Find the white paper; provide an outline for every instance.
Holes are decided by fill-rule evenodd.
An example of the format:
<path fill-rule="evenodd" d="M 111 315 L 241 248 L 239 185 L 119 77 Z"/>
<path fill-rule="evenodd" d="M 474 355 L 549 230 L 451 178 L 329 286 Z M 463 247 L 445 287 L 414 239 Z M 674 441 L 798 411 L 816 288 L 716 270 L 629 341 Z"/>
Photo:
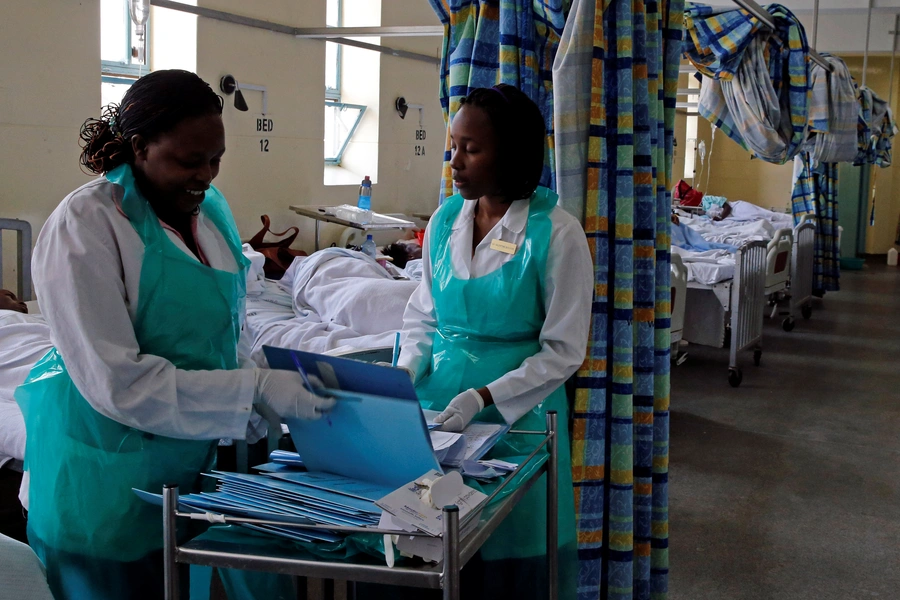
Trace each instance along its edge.
<path fill-rule="evenodd" d="M 434 506 L 430 501 L 426 502 L 423 498 L 426 494 L 430 495 L 430 488 L 425 482 L 432 482 L 441 477 L 441 473 L 433 470 L 415 481 L 400 488 L 376 502 L 376 505 L 400 520 L 413 525 L 420 530 L 433 536 L 439 536 L 442 532 L 442 509 Z M 462 492 L 451 502 L 459 508 L 459 518 L 462 519 L 488 497 L 484 494 L 467 486 L 462 486 Z"/>
<path fill-rule="evenodd" d="M 432 445 L 435 451 L 443 450 L 451 447 L 463 436 L 458 433 L 447 432 L 436 430 L 432 430 L 430 434 Z"/>

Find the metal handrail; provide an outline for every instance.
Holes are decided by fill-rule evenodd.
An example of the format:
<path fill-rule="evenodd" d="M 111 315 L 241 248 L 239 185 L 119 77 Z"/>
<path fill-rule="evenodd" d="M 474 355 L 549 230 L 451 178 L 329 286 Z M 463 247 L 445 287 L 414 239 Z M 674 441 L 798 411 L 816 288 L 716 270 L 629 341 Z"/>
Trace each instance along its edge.
<path fill-rule="evenodd" d="M 16 231 L 17 235 L 17 298 L 22 301 L 29 301 L 33 299 L 31 268 L 32 240 L 32 228 L 29 222 L 22 220 L 0 218 L 0 233 L 4 230 Z M 0 283 L 2 283 L 2 244 L 0 244 Z"/>
<path fill-rule="evenodd" d="M 767 28 L 773 30 L 777 29 L 771 15 L 760 5 L 753 0 L 731 0 L 737 5 L 765 24 Z M 811 60 L 830 73 L 834 71 L 834 67 L 827 61 L 810 45 L 808 51 Z"/>

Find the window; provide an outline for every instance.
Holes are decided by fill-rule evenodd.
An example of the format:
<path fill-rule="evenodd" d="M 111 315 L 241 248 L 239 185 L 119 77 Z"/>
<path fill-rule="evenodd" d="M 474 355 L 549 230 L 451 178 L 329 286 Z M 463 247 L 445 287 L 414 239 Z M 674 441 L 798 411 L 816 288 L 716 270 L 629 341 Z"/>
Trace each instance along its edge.
<path fill-rule="evenodd" d="M 340 166 L 344 153 L 366 110 L 366 106 L 342 102 L 341 80 L 343 51 L 341 44 L 326 41 L 325 113 L 324 159 L 326 165 Z M 342 23 L 342 0 L 327 0 L 326 27 L 339 27 Z"/>
<path fill-rule="evenodd" d="M 698 114 L 696 108 L 689 108 L 686 123 L 686 141 L 684 169 L 683 178 L 692 182 L 696 175 L 696 159 L 698 139 Z M 700 83 L 694 76 L 688 76 L 688 89 L 698 89 L 698 95 L 687 95 L 687 101 L 689 105 L 696 105 L 699 101 L 699 91 Z"/>
<path fill-rule="evenodd" d="M 125 92 L 132 83 L 148 70 L 145 63 L 139 60 L 137 47 L 139 43 L 135 26 L 130 17 L 127 0 L 101 0 L 101 95 L 103 107 L 111 102 L 120 102 Z M 149 38 L 149 33 L 145 33 L 145 47 Z"/>

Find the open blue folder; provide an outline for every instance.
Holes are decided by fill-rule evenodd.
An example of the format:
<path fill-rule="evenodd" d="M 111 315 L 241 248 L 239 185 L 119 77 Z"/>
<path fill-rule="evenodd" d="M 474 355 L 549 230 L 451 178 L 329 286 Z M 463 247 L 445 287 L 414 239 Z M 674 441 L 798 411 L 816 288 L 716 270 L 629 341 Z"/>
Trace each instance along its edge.
<path fill-rule="evenodd" d="M 411 381 L 404 371 L 359 361 L 265 346 L 264 351 L 271 369 L 296 370 L 295 356 L 307 373 L 319 377 L 327 387 L 326 392 L 337 399 L 335 407 L 324 418 L 315 421 L 289 420 L 287 424 L 298 453 L 310 472 L 327 472 L 396 489 L 432 470 L 442 471 L 433 450 L 426 424 Z"/>

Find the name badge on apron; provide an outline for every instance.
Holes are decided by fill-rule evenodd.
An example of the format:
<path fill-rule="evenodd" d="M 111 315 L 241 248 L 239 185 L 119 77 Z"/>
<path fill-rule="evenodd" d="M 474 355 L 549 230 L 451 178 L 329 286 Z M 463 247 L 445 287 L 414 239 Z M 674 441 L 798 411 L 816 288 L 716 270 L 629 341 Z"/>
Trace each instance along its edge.
<path fill-rule="evenodd" d="M 490 249 L 512 255 L 517 251 L 517 245 L 512 243 L 507 242 L 497 239 L 492 240 L 490 245 Z"/>

